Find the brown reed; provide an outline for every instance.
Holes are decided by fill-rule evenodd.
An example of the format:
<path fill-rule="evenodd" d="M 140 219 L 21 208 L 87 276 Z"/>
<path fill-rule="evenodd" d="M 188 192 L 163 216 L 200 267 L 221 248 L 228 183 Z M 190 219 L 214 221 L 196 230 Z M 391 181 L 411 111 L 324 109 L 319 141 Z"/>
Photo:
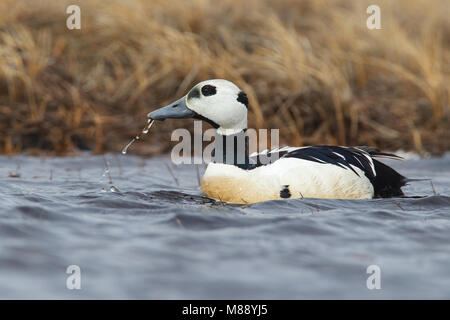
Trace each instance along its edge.
<path fill-rule="evenodd" d="M 308 144 L 368 145 L 390 150 L 402 149 L 438 154 L 450 149 L 450 23 L 448 17 L 448 0 L 380 1 L 382 30 L 368 30 L 366 26 L 366 8 L 374 1 L 322 0 L 223 0 L 219 1 L 197 0 L 95 0 L 75 1 L 81 7 L 82 30 L 67 30 L 65 8 L 74 1 L 58 0 L 1 0 L 0 5 L 0 153 L 7 154 L 22 152 L 65 154 L 85 150 L 101 153 L 107 151 L 120 151 L 123 146 L 143 125 L 148 112 L 181 96 L 195 83 L 211 78 L 224 78 L 234 82 L 247 92 L 250 101 L 249 126 L 257 128 L 280 128 L 281 144 L 301 145 Z M 153 154 L 170 150 L 170 130 L 182 126 L 193 128 L 188 121 L 167 121 L 152 130 L 151 135 L 133 146 L 133 153 Z"/>

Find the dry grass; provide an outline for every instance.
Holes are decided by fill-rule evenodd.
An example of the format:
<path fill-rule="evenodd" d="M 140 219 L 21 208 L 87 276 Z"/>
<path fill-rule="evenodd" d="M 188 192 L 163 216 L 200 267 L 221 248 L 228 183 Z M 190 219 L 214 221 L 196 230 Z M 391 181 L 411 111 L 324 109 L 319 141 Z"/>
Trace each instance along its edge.
<path fill-rule="evenodd" d="M 258 128 L 280 128 L 282 144 L 328 144 L 371 145 L 390 150 L 402 149 L 439 153 L 450 149 L 450 88 L 450 26 L 448 16 L 448 0 L 418 1 L 376 1 L 381 6 L 382 30 L 367 30 L 366 25 L 366 7 L 375 1 L 264 0 L 187 1 L 183 0 L 89 0 L 84 1 L 44 0 L 1 0 L 0 5 L 0 153 L 10 154 L 26 150 L 32 152 L 45 150 L 60 154 L 86 149 L 96 152 L 117 151 L 144 125 L 146 113 L 180 96 L 195 83 L 210 78 L 226 78 L 236 83 L 249 95 L 250 103 L 249 125 Z M 167 121 L 154 127 L 146 142 L 133 145 L 134 151 L 146 154 L 167 151 L 170 130 L 183 125 L 192 128 L 189 122 Z M 65 25 L 67 4 L 79 4 L 82 11 L 82 30 L 69 31 Z"/>

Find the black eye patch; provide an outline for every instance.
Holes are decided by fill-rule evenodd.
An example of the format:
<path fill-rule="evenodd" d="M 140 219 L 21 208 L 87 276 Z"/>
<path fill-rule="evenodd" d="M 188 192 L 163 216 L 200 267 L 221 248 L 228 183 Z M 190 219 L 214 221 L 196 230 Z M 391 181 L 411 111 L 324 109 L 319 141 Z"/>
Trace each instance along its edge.
<path fill-rule="evenodd" d="M 216 94 L 216 87 L 211 85 L 204 85 L 201 90 L 203 95 L 206 96 L 210 96 Z"/>
<path fill-rule="evenodd" d="M 241 91 L 240 91 L 238 95 L 237 101 L 244 104 L 246 107 L 247 109 L 248 107 L 248 98 L 245 92 Z"/>

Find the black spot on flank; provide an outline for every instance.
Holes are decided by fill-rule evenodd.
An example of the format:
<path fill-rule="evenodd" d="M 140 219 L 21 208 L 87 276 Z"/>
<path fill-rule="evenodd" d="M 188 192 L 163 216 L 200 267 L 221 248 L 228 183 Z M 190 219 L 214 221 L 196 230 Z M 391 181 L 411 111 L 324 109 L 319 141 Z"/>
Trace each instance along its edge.
<path fill-rule="evenodd" d="M 195 98 L 200 98 L 200 92 L 198 88 L 193 88 L 188 94 L 188 99 Z"/>
<path fill-rule="evenodd" d="M 203 95 L 206 96 L 210 96 L 216 94 L 216 87 L 211 85 L 204 85 L 201 90 Z"/>
<path fill-rule="evenodd" d="M 247 109 L 248 107 L 248 98 L 245 92 L 241 91 L 240 91 L 238 95 L 237 101 L 244 104 L 246 107 Z"/>
<path fill-rule="evenodd" d="M 286 198 L 290 198 L 291 196 L 291 194 L 289 189 L 289 185 L 283 185 L 283 187 L 280 192 L 280 197 L 286 199 Z"/>

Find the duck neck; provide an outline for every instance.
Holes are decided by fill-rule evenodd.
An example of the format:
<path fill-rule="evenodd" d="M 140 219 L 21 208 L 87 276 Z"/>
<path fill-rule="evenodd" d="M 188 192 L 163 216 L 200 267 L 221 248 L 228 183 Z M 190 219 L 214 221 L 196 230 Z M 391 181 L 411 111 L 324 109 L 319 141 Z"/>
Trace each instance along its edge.
<path fill-rule="evenodd" d="M 240 168 L 244 169 L 248 169 L 250 164 L 249 162 L 248 147 L 248 138 L 246 132 L 247 129 L 243 129 L 243 130 L 236 133 L 226 135 L 216 132 L 215 140 L 214 145 L 214 149 L 212 153 L 212 158 L 214 163 L 220 163 L 234 165 Z"/>

